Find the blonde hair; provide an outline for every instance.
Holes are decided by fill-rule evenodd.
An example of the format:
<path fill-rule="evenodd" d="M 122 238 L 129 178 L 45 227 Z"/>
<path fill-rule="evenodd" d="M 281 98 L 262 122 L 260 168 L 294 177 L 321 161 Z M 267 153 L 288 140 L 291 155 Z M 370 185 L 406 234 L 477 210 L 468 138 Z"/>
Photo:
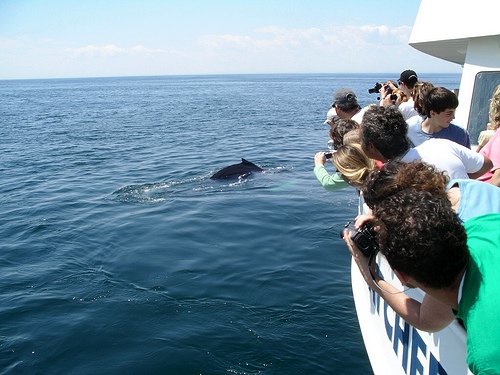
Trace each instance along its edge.
<path fill-rule="evenodd" d="M 491 99 L 489 113 L 491 119 L 493 123 L 492 125 L 493 129 L 496 129 L 500 127 L 500 85 L 497 85 L 493 93 L 493 95 Z"/>
<path fill-rule="evenodd" d="M 362 186 L 369 173 L 375 168 L 375 162 L 366 155 L 359 143 L 352 143 L 346 144 L 338 148 L 336 152 L 332 154 L 332 162 L 336 167 L 338 172 L 342 174 L 343 178 L 352 185 L 358 187 Z"/>
<path fill-rule="evenodd" d="M 359 129 L 355 129 L 346 133 L 343 137 L 343 143 L 344 145 L 354 143 L 360 144 L 361 142 L 360 132 Z"/>

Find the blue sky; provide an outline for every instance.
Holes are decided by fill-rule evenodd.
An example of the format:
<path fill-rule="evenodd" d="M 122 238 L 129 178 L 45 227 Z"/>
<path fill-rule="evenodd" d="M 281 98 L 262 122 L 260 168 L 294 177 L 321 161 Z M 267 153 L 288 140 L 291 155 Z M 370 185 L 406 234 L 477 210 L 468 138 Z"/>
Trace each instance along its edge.
<path fill-rule="evenodd" d="M 383 1 L 363 0 L 171 0 L 0 0 L 0 79 L 190 74 L 281 73 L 328 73 L 399 72 L 408 68 L 427 73 L 460 72 L 460 67 L 425 55 L 407 45 L 420 0 Z"/>

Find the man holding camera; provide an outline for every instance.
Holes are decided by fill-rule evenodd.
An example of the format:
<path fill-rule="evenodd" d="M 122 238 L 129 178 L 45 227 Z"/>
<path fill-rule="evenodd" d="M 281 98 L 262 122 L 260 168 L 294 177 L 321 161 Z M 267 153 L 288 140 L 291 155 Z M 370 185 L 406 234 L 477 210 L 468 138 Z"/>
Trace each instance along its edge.
<path fill-rule="evenodd" d="M 384 84 L 377 83 L 374 88 L 368 90 L 369 93 L 380 92 L 380 106 L 386 106 L 396 105 L 402 114 L 405 121 L 410 118 L 418 114 L 417 110 L 414 108 L 413 89 L 418 80 L 416 73 L 412 70 L 406 70 L 401 73 L 397 84 L 392 81 L 388 81 Z"/>
<path fill-rule="evenodd" d="M 418 78 L 416 72 L 412 70 L 404 70 L 400 75 L 398 82 L 398 88 L 405 94 L 408 99 L 406 102 L 401 103 L 398 107 L 402 114 L 405 121 L 414 116 L 419 114 L 414 107 L 414 100 L 412 95 L 414 86 L 418 82 Z"/>

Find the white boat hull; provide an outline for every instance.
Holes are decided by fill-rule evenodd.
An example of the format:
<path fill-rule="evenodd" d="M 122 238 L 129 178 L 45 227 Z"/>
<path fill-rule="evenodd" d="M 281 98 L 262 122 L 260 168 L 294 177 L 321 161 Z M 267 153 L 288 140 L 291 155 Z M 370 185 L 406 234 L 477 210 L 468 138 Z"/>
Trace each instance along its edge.
<path fill-rule="evenodd" d="M 355 262 L 353 260 L 351 267 L 352 288 L 358 319 L 366 349 L 375 375 L 400 374 L 419 374 L 424 375 L 451 374 L 455 375 L 470 374 L 466 364 L 466 334 L 461 325 L 456 321 L 443 330 L 436 333 L 429 333 L 418 330 L 407 323 L 393 311 L 391 307 L 376 293 L 368 287 Z M 382 277 L 397 287 L 402 287 L 383 256 L 378 255 L 377 260 Z M 411 297 L 420 300 L 423 296 L 423 292 L 417 289 L 409 291 Z"/>

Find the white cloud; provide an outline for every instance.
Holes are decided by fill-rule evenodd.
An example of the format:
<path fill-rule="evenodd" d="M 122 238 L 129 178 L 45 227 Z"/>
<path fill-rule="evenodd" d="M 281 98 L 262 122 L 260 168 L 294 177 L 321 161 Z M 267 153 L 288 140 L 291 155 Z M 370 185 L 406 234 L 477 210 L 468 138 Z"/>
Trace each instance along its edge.
<path fill-rule="evenodd" d="M 270 26 L 256 30 L 257 36 L 224 34 L 220 35 L 205 35 L 199 38 L 198 43 L 200 46 L 208 48 L 231 48 L 242 49 L 246 48 L 269 49 L 280 47 L 289 47 L 296 48 L 305 44 L 315 44 L 319 41 L 324 41 L 321 30 L 316 28 L 302 29 L 287 29 Z"/>
<path fill-rule="evenodd" d="M 163 53 L 167 52 L 163 49 L 154 49 L 148 48 L 142 45 L 137 45 L 130 48 L 131 53 L 132 52 L 143 53 L 151 54 Z"/>
<path fill-rule="evenodd" d="M 227 49 L 225 48 L 245 49 L 249 48 L 256 49 L 292 48 L 302 48 L 307 47 L 322 48 L 335 46 L 370 45 L 377 45 L 381 44 L 385 45 L 407 43 L 411 30 L 409 26 L 391 27 L 384 25 L 365 25 L 363 26 L 355 26 L 333 27 L 327 30 L 322 30 L 317 28 L 297 29 L 287 29 L 274 26 L 270 26 L 258 29 L 251 35 L 236 35 L 232 34 L 212 35 L 205 35 L 199 38 L 198 43 L 201 47 L 208 48 Z"/>
<path fill-rule="evenodd" d="M 379 39 L 379 41 L 385 44 L 388 42 L 395 42 L 395 41 L 406 44 L 409 38 L 411 31 L 411 26 L 401 26 L 392 28 L 385 25 L 365 25 L 360 28 L 361 32 L 365 34 Z"/>
<path fill-rule="evenodd" d="M 83 47 L 71 48 L 67 48 L 66 51 L 72 53 L 76 55 L 102 56 L 113 56 L 124 52 L 124 49 L 112 44 L 108 45 L 99 46 L 93 45 L 88 45 Z"/>

